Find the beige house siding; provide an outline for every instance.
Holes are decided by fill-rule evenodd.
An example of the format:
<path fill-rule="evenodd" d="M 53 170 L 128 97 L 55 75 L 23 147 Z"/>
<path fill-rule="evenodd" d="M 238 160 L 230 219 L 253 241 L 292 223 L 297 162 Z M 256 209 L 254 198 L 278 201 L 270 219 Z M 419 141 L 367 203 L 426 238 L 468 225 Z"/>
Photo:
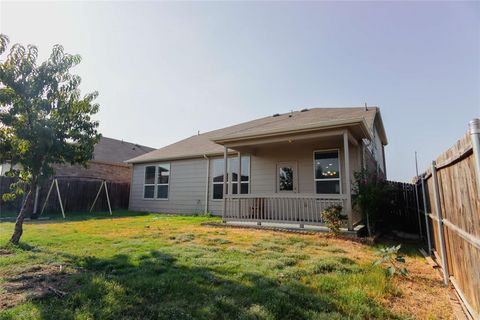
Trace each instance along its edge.
<path fill-rule="evenodd" d="M 251 155 L 251 193 L 276 193 L 277 183 L 277 163 L 284 162 L 297 162 L 298 188 L 297 192 L 310 194 L 315 193 L 314 178 L 314 151 L 337 149 L 339 152 L 341 171 L 341 184 L 342 192 L 345 192 L 345 172 L 344 147 L 333 141 L 325 141 L 306 144 L 292 145 L 281 147 L 266 147 L 259 150 Z M 361 169 L 361 156 L 359 148 L 350 144 L 349 148 L 350 154 L 350 174 L 353 182 L 353 172 Z"/>
<path fill-rule="evenodd" d="M 130 203 L 130 210 L 167 213 L 188 214 L 200 213 L 204 211 L 205 201 L 206 173 L 207 175 L 206 165 L 207 161 L 204 159 L 190 159 L 186 160 L 179 160 L 167 162 L 159 162 L 134 165 L 131 188 Z M 169 200 L 145 199 L 143 197 L 144 180 L 145 166 L 154 165 L 160 163 L 170 163 Z"/>
<path fill-rule="evenodd" d="M 207 160 L 203 158 L 167 161 L 171 166 L 169 190 L 169 200 L 161 200 L 143 199 L 144 176 L 145 166 L 157 164 L 161 162 L 134 165 L 131 188 L 130 205 L 130 210 L 168 213 L 185 214 L 203 213 L 205 209 L 207 174 Z M 333 149 L 338 149 L 340 155 L 342 192 L 345 192 L 345 169 L 344 152 L 340 139 L 332 139 L 318 142 L 298 143 L 264 146 L 251 152 L 241 154 L 250 156 L 250 193 L 276 193 L 277 180 L 277 162 L 297 161 L 298 193 L 315 193 L 314 182 L 314 151 L 319 151 Z M 216 200 L 212 198 L 213 193 L 212 176 L 214 159 L 224 159 L 220 156 L 215 157 L 209 157 L 210 175 L 208 179 L 208 211 L 217 215 L 221 215 L 223 210 L 223 200 Z M 362 154 L 360 148 L 350 144 L 350 173 L 353 182 L 353 172 L 361 169 Z"/>

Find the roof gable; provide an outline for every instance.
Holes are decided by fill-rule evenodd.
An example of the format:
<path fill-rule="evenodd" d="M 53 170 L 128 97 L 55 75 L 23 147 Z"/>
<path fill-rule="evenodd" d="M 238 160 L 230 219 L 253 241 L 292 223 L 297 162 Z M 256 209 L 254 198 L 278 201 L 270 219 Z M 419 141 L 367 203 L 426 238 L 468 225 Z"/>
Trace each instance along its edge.
<path fill-rule="evenodd" d="M 373 131 L 375 121 L 378 107 L 368 107 L 367 111 L 364 107 L 351 107 L 349 108 L 316 108 L 308 109 L 270 116 L 254 120 L 193 136 L 132 159 L 127 162 L 134 163 L 157 161 L 172 159 L 200 157 L 204 155 L 217 155 L 223 153 L 224 147 L 212 141 L 218 137 L 241 136 L 246 136 L 253 135 L 270 130 L 286 131 L 293 126 L 298 126 L 321 125 L 322 123 L 364 119 L 370 131 Z"/>
<path fill-rule="evenodd" d="M 105 137 L 101 137 L 100 141 L 94 146 L 93 159 L 91 160 L 104 162 L 124 164 L 128 160 L 139 156 L 155 150 L 156 149 L 121 140 Z"/>

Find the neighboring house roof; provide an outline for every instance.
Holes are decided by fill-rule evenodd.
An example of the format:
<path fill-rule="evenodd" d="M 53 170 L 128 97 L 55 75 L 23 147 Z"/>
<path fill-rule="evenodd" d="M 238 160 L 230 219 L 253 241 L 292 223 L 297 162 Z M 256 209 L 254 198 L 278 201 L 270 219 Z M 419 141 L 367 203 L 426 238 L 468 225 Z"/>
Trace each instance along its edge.
<path fill-rule="evenodd" d="M 126 162 L 133 163 L 139 163 L 170 159 L 191 158 L 206 155 L 211 155 L 222 154 L 224 150 L 223 146 L 213 141 L 214 140 L 218 142 L 232 138 L 257 136 L 267 132 L 287 132 L 292 131 L 296 128 L 310 128 L 322 129 L 322 127 L 331 127 L 344 125 L 350 123 L 364 122 L 371 133 L 376 122 L 381 124 L 376 127 L 380 130 L 379 134 L 383 144 L 388 144 L 381 120 L 379 108 L 375 107 L 355 107 L 350 108 L 315 108 L 275 115 L 262 118 L 246 122 L 225 128 L 193 136 L 162 148 L 145 154 L 129 160 Z"/>
<path fill-rule="evenodd" d="M 102 137 L 98 143 L 94 147 L 93 161 L 124 164 L 127 160 L 143 155 L 156 149 L 124 141 L 106 137 Z"/>

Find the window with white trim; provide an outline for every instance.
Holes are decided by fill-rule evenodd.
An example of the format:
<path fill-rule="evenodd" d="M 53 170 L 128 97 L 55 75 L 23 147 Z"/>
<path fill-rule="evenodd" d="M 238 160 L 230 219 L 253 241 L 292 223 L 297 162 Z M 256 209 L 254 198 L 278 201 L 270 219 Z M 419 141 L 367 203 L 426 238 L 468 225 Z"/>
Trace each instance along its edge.
<path fill-rule="evenodd" d="M 145 169 L 144 192 L 144 199 L 159 199 L 164 200 L 168 199 L 169 191 L 170 163 L 163 163 L 161 164 L 146 166 Z"/>
<path fill-rule="evenodd" d="M 212 198 L 215 200 L 223 199 L 223 181 L 224 159 L 213 159 L 212 176 Z M 233 194 L 238 194 L 238 183 L 239 173 L 238 175 L 239 168 L 238 157 L 228 158 L 228 165 L 227 190 L 231 189 Z M 249 194 L 250 169 L 250 156 L 241 156 L 241 161 L 240 194 Z"/>
<path fill-rule="evenodd" d="M 328 151 L 314 151 L 314 172 L 315 190 L 317 194 L 340 194 L 340 171 L 339 154 L 338 150 L 330 150 Z"/>

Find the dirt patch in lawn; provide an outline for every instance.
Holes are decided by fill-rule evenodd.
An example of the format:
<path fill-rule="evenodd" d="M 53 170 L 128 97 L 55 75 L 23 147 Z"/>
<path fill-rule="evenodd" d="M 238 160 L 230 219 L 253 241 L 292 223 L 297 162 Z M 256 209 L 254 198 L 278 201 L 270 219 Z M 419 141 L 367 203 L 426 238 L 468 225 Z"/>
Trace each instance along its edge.
<path fill-rule="evenodd" d="M 68 287 L 69 277 L 77 271 L 70 268 L 66 268 L 61 265 L 35 265 L 24 271 L 19 275 L 5 278 L 0 285 L 0 310 L 12 307 L 23 302 L 27 299 L 32 299 L 41 298 L 47 295 L 55 295 L 61 298 L 67 294 L 64 290 Z"/>
<path fill-rule="evenodd" d="M 392 284 L 397 288 L 398 292 L 392 299 L 384 300 L 384 305 L 396 313 L 407 315 L 414 315 L 414 319 L 455 319 L 455 318 L 448 294 L 448 289 L 444 287 L 441 279 L 435 270 L 422 258 L 410 258 L 406 257 L 406 266 L 409 272 L 409 276 L 407 278 L 399 276 L 394 277 Z"/>
<path fill-rule="evenodd" d="M 9 256 L 14 254 L 10 251 L 6 249 L 2 248 L 0 248 L 0 256 Z"/>

